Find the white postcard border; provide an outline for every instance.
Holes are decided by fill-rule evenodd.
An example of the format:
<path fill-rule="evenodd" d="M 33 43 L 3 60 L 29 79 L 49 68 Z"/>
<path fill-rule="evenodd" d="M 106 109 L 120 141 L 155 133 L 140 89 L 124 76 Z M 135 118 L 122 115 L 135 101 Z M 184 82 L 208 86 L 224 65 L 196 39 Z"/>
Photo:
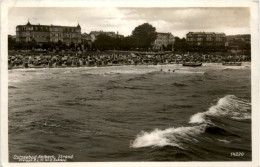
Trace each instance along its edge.
<path fill-rule="evenodd" d="M 16 167 L 31 166 L 82 166 L 86 166 L 101 167 L 99 166 L 114 167 L 120 166 L 129 167 L 141 166 L 158 167 L 168 167 L 173 166 L 186 167 L 190 166 L 199 167 L 203 166 L 207 167 L 220 166 L 225 167 L 229 166 L 236 167 L 256 167 L 259 163 L 259 54 L 258 45 L 259 47 L 258 38 L 258 1 L 222 1 L 218 0 L 204 1 L 161 1 L 155 0 L 143 1 L 121 1 L 117 0 L 111 1 L 93 1 L 55 1 L 57 2 L 49 1 L 41 1 L 4 1 L 1 5 L 1 135 L 1 157 L 3 166 L 12 166 Z M 8 59 L 7 41 L 8 29 L 8 10 L 13 7 L 251 7 L 251 45 L 252 49 L 251 76 L 252 108 L 252 161 L 244 162 L 246 161 L 222 162 L 86 162 L 82 163 L 78 162 L 58 163 L 9 163 L 8 160 L 8 69 L 7 61 Z"/>

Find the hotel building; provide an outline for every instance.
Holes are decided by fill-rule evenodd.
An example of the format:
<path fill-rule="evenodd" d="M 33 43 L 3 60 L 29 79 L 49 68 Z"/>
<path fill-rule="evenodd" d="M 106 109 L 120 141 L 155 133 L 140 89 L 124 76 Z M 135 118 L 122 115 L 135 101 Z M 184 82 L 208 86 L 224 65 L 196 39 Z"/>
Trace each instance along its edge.
<path fill-rule="evenodd" d="M 192 46 L 225 46 L 227 45 L 226 40 L 226 35 L 224 33 L 208 32 L 190 32 L 186 34 L 186 39 L 188 44 Z"/>
<path fill-rule="evenodd" d="M 34 25 L 29 22 L 25 25 L 18 25 L 16 28 L 16 41 L 19 42 L 35 42 L 40 44 L 49 42 L 53 42 L 55 43 L 59 41 L 68 45 L 71 43 L 75 43 L 76 44 L 81 43 L 81 28 L 79 24 L 75 27 L 67 26 L 47 25 Z"/>

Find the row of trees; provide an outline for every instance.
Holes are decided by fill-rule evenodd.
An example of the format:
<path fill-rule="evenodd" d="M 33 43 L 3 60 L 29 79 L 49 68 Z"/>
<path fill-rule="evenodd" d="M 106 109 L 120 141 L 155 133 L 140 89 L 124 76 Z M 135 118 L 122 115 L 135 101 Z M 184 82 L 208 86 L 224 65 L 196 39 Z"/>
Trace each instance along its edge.
<path fill-rule="evenodd" d="M 145 23 L 137 27 L 132 31 L 132 35 L 124 38 L 114 38 L 107 35 L 103 34 L 98 35 L 96 40 L 94 41 L 93 46 L 95 48 L 102 50 L 114 49 L 127 50 L 140 49 L 147 50 L 152 49 L 152 45 L 156 38 L 156 28 L 151 25 L 147 23 Z"/>
<path fill-rule="evenodd" d="M 70 49 L 75 50 L 83 47 L 84 45 L 86 49 L 88 47 L 90 47 L 86 45 L 88 44 L 83 45 L 81 44 L 77 44 L 73 43 L 73 42 L 68 45 L 65 44 L 60 41 L 56 42 L 58 43 L 50 42 L 41 44 L 37 44 L 35 41 L 27 42 L 16 42 L 14 38 L 13 40 L 10 36 L 8 39 L 8 48 L 14 50 L 29 50 L 38 49 L 55 50 L 63 50 Z"/>

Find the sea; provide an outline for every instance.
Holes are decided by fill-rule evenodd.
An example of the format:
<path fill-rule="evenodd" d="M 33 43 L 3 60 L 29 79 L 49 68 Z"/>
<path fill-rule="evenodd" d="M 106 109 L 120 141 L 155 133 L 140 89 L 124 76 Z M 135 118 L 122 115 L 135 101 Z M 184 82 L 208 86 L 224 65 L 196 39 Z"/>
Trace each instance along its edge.
<path fill-rule="evenodd" d="M 8 134 L 9 162 L 17 162 L 16 156 L 32 156 L 36 155 L 57 156 L 72 156 L 65 161 L 74 162 L 108 162 L 170 161 L 251 161 L 252 157 L 251 130 L 251 63 L 244 63 L 240 66 L 225 66 L 215 63 L 205 63 L 200 67 L 185 67 L 180 64 L 100 67 L 58 68 L 24 69 L 8 70 Z"/>

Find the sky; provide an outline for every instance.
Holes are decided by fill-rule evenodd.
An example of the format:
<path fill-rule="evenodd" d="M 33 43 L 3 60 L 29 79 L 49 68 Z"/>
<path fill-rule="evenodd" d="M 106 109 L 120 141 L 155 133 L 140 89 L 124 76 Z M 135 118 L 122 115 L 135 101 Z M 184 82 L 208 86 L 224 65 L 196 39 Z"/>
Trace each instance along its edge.
<path fill-rule="evenodd" d="M 188 32 L 196 32 L 200 31 L 211 32 L 223 32 L 227 35 L 242 34 L 250 34 L 250 8 L 237 7 L 235 8 L 162 8 L 95 8 L 67 8 L 28 7 L 25 8 L 21 7 L 10 8 L 8 15 L 8 34 L 15 35 L 15 27 L 18 25 L 25 25 L 29 20 L 31 24 L 51 25 L 72 26 L 77 26 L 78 22 L 80 24 L 82 33 L 90 33 L 90 31 L 97 31 L 101 30 L 106 31 L 113 31 L 126 36 L 131 34 L 135 27 L 144 23 L 148 23 L 154 26 L 157 32 L 171 32 L 174 36 L 185 37 Z"/>

